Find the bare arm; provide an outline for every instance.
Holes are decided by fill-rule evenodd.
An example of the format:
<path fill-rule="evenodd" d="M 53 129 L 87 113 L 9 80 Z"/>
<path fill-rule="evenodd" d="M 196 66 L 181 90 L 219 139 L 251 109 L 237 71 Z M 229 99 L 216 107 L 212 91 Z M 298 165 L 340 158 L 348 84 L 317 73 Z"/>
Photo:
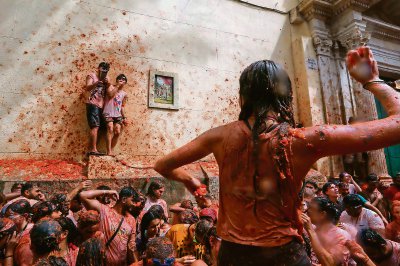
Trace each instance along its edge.
<path fill-rule="evenodd" d="M 84 189 L 89 188 L 92 186 L 92 181 L 88 180 L 86 180 L 82 182 L 75 188 L 70 192 L 69 192 L 67 196 L 68 200 L 72 200 L 80 191 Z"/>
<path fill-rule="evenodd" d="M 116 94 L 118 92 L 118 88 L 112 85 L 109 85 L 107 88 L 106 93 L 107 91 L 107 95 L 109 98 L 113 98 Z"/>
<path fill-rule="evenodd" d="M 80 197 L 86 209 L 91 210 L 95 210 L 99 212 L 100 212 L 101 206 L 102 204 L 95 198 L 107 194 L 116 197 L 118 200 L 118 192 L 114 190 L 87 190 L 89 191 L 85 191 L 81 192 Z"/>
<path fill-rule="evenodd" d="M 170 211 L 174 213 L 178 213 L 186 210 L 186 209 L 181 207 L 181 203 L 177 203 L 173 205 L 169 208 Z"/>
<path fill-rule="evenodd" d="M 189 191 L 193 193 L 201 185 L 200 181 L 195 178 L 191 176 L 184 170 L 180 167 L 198 160 L 208 155 L 213 152 L 213 147 L 220 138 L 220 133 L 221 127 L 213 129 L 207 131 L 189 143 L 162 158 L 157 161 L 154 167 L 155 170 L 166 178 L 177 181 L 182 182 L 187 187 Z"/>
<path fill-rule="evenodd" d="M 98 80 L 98 82 L 94 82 L 94 80 L 88 75 L 86 78 L 86 90 L 89 91 L 95 88 L 99 82 Z"/>
<path fill-rule="evenodd" d="M 8 201 L 16 198 L 22 195 L 21 194 L 20 192 L 12 192 L 14 193 L 9 193 L 4 195 L 6 200 Z"/>
<path fill-rule="evenodd" d="M 354 185 L 355 189 L 355 192 L 358 193 L 362 191 L 361 187 L 357 184 L 358 183 L 354 181 L 353 177 L 352 176 L 350 182 Z"/>
<path fill-rule="evenodd" d="M 308 234 L 309 235 L 312 247 L 318 259 L 322 266 L 329 266 L 336 265 L 333 255 L 331 254 L 322 246 L 316 233 L 312 226 L 310 219 L 306 214 L 302 213 L 301 216 L 302 222 L 303 220 L 304 227 Z"/>
<path fill-rule="evenodd" d="M 340 155 L 377 149 L 393 145 L 400 142 L 400 94 L 387 85 L 380 83 L 368 84 L 368 89 L 382 104 L 389 116 L 384 119 L 351 125 L 330 125 L 310 127 L 304 130 L 305 139 L 296 139 L 293 143 L 293 150 L 300 157 L 307 157 L 304 162 L 311 163 L 322 157 L 334 155 Z M 369 48 L 364 47 L 356 51 L 349 52 L 348 57 L 348 68 L 353 78 L 364 84 L 367 82 L 378 79 L 379 75 L 376 63 Z M 367 77 L 351 64 L 353 62 L 366 62 L 371 69 L 371 74 Z"/>
<path fill-rule="evenodd" d="M 363 205 L 367 208 L 373 211 L 378 214 L 378 215 L 382 220 L 385 225 L 385 227 L 388 223 L 388 222 L 381 212 L 372 204 L 368 201 Z"/>

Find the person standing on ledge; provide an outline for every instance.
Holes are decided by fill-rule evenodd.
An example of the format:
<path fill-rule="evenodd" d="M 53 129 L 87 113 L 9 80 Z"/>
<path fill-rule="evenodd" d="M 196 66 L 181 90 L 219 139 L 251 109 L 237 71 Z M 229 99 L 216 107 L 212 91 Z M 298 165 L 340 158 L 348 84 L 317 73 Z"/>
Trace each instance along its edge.
<path fill-rule="evenodd" d="M 302 128 L 295 128 L 292 104 L 292 87 L 288 75 L 280 66 L 269 60 L 257 61 L 246 68 L 240 76 L 240 104 L 241 110 L 238 121 L 209 130 L 189 143 L 169 154 L 155 163 L 154 169 L 166 178 L 182 182 L 194 194 L 202 187 L 201 182 L 180 167 L 198 160 L 213 153 L 219 166 L 220 194 L 220 209 L 217 228 L 218 234 L 222 239 L 218 265 L 312 265 L 301 242 L 302 224 L 299 217 L 300 199 L 298 195 L 305 177 L 311 167 L 319 158 L 373 150 L 400 143 L 400 98 L 398 93 L 379 79 L 377 64 L 368 46 L 359 49 L 350 51 L 347 56 L 347 65 L 351 76 L 359 82 L 381 102 L 388 114 L 388 118 L 351 125 L 327 125 Z"/>
<path fill-rule="evenodd" d="M 90 149 L 87 155 L 105 155 L 97 151 L 98 131 L 102 123 L 102 113 L 104 105 L 104 101 L 106 90 L 109 85 L 109 81 L 107 75 L 110 67 L 109 63 L 105 62 L 101 62 L 98 67 L 98 73 L 90 73 L 86 78 L 86 90 L 90 91 L 90 95 L 86 103 L 87 117 L 88 124 L 90 128 Z"/>

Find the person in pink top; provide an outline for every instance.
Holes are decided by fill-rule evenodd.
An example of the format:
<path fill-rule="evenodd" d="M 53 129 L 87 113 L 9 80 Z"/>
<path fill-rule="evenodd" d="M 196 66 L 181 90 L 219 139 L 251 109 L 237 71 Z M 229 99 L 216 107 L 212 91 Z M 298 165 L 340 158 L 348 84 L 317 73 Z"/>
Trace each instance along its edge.
<path fill-rule="evenodd" d="M 101 124 L 102 113 L 104 105 L 104 101 L 106 89 L 109 85 L 107 74 L 110 66 L 109 63 L 101 62 L 98 67 L 98 73 L 91 73 L 87 76 L 86 81 L 86 90 L 90 91 L 90 95 L 86 103 L 87 117 L 88 124 L 90 128 L 90 146 L 89 155 L 103 155 L 97 151 L 97 146 L 98 130 Z"/>
<path fill-rule="evenodd" d="M 85 207 L 89 210 L 95 210 L 99 212 L 100 216 L 100 231 L 104 234 L 106 242 L 106 249 L 107 265 L 112 266 L 118 266 L 127 265 L 138 260 L 138 258 L 135 241 L 136 237 L 136 221 L 132 214 L 137 206 L 141 205 L 139 193 L 133 187 L 123 187 L 119 194 L 114 190 L 91 190 L 81 192 L 80 196 Z M 96 198 L 106 194 L 111 195 L 117 199 L 116 205 L 112 208 L 99 202 Z"/>
<path fill-rule="evenodd" d="M 113 150 L 117 143 L 122 129 L 122 124 L 127 125 L 127 121 L 124 112 L 123 108 L 127 99 L 127 94 L 123 89 L 123 88 L 127 82 L 127 78 L 123 73 L 117 76 L 115 85 L 111 85 L 107 88 L 106 93 L 105 102 L 103 112 L 104 119 L 107 124 L 107 136 L 106 140 L 107 146 L 107 155 L 113 156 Z"/>

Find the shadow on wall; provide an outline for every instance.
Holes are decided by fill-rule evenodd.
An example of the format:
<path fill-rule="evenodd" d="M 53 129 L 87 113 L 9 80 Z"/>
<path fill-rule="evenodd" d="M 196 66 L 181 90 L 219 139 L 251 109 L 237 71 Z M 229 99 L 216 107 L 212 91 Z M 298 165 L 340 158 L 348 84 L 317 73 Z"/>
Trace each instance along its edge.
<path fill-rule="evenodd" d="M 27 1 L 20 0 L 8 5 L 2 5 L 2 21 L 1 28 L 5 34 L 1 37 L 2 49 L 0 63 L 2 89 L 0 113 L 2 120 L 0 124 L 2 156 L 9 154 L 31 153 L 38 156 L 68 159 L 81 159 L 86 151 L 88 129 L 85 116 L 85 105 L 86 95 L 84 89 L 86 75 L 96 69 L 99 62 L 104 60 L 111 63 L 110 75 L 112 82 L 118 73 L 124 73 L 128 76 L 129 114 L 138 121 L 124 133 L 121 141 L 129 144 L 125 151 L 133 152 L 140 146 L 153 138 L 152 132 L 157 132 L 157 121 L 147 121 L 152 118 L 147 106 L 148 70 L 154 68 L 176 68 L 176 64 L 180 62 L 191 64 L 191 54 L 195 55 L 197 64 L 207 65 L 208 58 L 215 57 L 216 48 L 210 45 L 188 26 L 181 26 L 170 21 L 141 16 L 121 10 L 102 6 L 102 0 L 92 4 L 81 1 Z M 155 143 L 136 152 L 149 154 L 148 150 L 157 149 L 151 154 L 156 156 L 160 148 Z M 135 9 L 135 1 L 130 1 L 128 9 Z M 191 51 L 185 51 L 185 44 L 191 44 Z M 162 49 L 165 45 L 174 49 Z M 21 10 L 21 6 L 29 7 Z M 173 142 L 168 148 L 174 147 Z M 174 118 L 179 118 L 177 113 Z M 147 131 L 141 135 L 143 130 Z"/>

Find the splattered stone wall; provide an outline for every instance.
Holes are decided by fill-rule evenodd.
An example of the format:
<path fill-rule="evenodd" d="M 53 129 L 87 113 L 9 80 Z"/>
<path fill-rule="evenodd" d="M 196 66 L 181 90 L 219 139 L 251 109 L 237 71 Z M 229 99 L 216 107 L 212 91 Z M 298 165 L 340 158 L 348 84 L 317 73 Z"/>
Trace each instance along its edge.
<path fill-rule="evenodd" d="M 128 94 L 127 115 L 133 122 L 124 132 L 116 152 L 142 161 L 149 162 L 194 138 L 206 130 L 238 118 L 238 77 L 245 66 L 258 59 L 273 59 L 280 63 L 293 78 L 289 15 L 254 7 L 237 1 L 223 0 L 192 1 L 184 0 L 152 1 L 98 0 L 88 1 L 66 0 L 17 0 L 2 2 L 0 10 L 0 89 L 0 152 L 1 158 L 24 158 L 55 159 L 81 161 L 87 149 L 88 127 L 86 123 L 84 83 L 86 75 L 95 69 L 102 60 L 111 62 L 110 76 L 112 81 L 120 73 L 125 73 L 128 78 Z M 149 71 L 153 69 L 178 73 L 180 90 L 180 111 L 169 111 L 147 108 L 147 99 Z M 296 1 L 278 1 L 271 7 L 287 12 Z"/>

